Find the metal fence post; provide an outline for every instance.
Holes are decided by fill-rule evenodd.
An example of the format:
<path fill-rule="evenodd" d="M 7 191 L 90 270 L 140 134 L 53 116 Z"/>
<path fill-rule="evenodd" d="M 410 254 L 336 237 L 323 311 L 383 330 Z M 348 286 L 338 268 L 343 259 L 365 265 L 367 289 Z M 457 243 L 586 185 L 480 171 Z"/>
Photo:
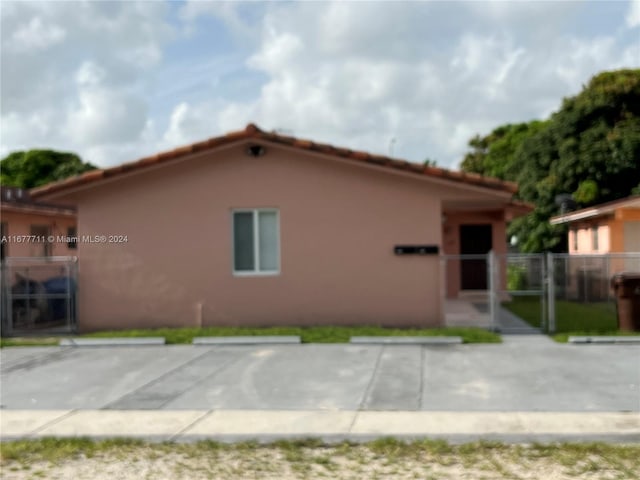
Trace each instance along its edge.
<path fill-rule="evenodd" d="M 72 301 L 73 310 L 72 321 L 72 333 L 78 333 L 78 311 L 79 313 L 78 296 L 79 283 L 78 278 L 79 274 L 78 259 L 77 257 L 73 257 L 73 277 L 74 285 Z"/>
<path fill-rule="evenodd" d="M 6 288 L 7 282 L 5 273 L 6 267 L 4 261 L 0 261 L 0 337 L 7 335 L 7 326 L 8 322 L 7 313 L 7 301 Z"/>
<path fill-rule="evenodd" d="M 548 333 L 555 333 L 556 329 L 556 320 L 555 315 L 556 311 L 555 306 L 555 278 L 554 257 L 552 253 L 548 252 L 546 255 L 547 263 L 547 280 L 548 284 L 547 293 L 548 322 Z"/>
<path fill-rule="evenodd" d="M 491 326 L 493 331 L 496 331 L 498 323 L 496 317 L 498 313 L 498 309 L 496 307 L 496 287 L 496 260 L 495 253 L 492 249 L 487 255 L 488 259 L 487 263 L 488 267 L 489 285 L 489 311 L 491 319 Z"/>

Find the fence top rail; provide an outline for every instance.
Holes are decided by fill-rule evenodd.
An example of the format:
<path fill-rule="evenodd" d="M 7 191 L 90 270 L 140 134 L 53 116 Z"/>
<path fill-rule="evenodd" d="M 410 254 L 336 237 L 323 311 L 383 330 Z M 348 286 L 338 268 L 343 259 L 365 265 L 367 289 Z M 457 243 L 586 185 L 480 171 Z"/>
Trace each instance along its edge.
<path fill-rule="evenodd" d="M 545 254 L 543 253 L 497 253 L 496 255 L 497 257 L 506 258 L 516 258 L 514 259 L 521 258 L 525 259 L 534 258 L 544 258 Z"/>
<path fill-rule="evenodd" d="M 558 253 L 550 254 L 553 258 L 564 259 L 598 259 L 621 258 L 636 258 L 640 259 L 640 252 L 617 252 L 613 253 L 608 253 L 604 254 L 600 253 L 578 254 Z"/>
<path fill-rule="evenodd" d="M 3 265 L 9 265 L 23 263 L 38 264 L 65 263 L 74 263 L 78 261 L 78 257 L 74 256 L 52 256 L 48 257 L 7 257 L 2 261 Z"/>
<path fill-rule="evenodd" d="M 485 260 L 489 258 L 490 254 L 444 254 L 439 257 L 444 260 L 475 260 L 473 259 Z"/>
<path fill-rule="evenodd" d="M 547 257 L 554 259 L 570 259 L 574 260 L 585 259 L 613 259 L 618 258 L 625 259 L 629 258 L 634 259 L 640 259 L 640 252 L 620 252 L 618 253 L 579 254 L 557 253 L 494 253 L 495 257 L 501 259 L 541 259 Z M 488 253 L 486 254 L 441 254 L 440 258 L 445 260 L 486 259 L 492 254 Z"/>

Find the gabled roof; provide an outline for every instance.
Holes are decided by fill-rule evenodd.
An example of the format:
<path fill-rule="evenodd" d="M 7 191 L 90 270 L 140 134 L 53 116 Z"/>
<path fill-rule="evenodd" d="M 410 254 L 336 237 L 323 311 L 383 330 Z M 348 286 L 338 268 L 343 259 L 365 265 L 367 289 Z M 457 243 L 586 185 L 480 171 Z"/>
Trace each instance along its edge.
<path fill-rule="evenodd" d="M 157 154 L 117 166 L 100 170 L 94 170 L 31 190 L 31 196 L 38 197 L 63 192 L 81 186 L 94 184 L 108 178 L 112 178 L 191 155 L 211 150 L 242 140 L 278 144 L 308 152 L 314 152 L 347 160 L 357 163 L 372 164 L 392 170 L 399 170 L 414 174 L 511 193 L 515 193 L 518 189 L 516 184 L 472 173 L 458 172 L 436 167 L 426 166 L 380 155 L 338 147 L 261 130 L 255 124 L 248 124 L 245 129 Z"/>
<path fill-rule="evenodd" d="M 556 225 L 554 224 L 570 223 L 576 221 L 612 214 L 618 209 L 625 208 L 640 208 L 640 196 L 631 196 L 626 198 L 605 203 L 555 216 L 550 219 L 550 223 Z"/>

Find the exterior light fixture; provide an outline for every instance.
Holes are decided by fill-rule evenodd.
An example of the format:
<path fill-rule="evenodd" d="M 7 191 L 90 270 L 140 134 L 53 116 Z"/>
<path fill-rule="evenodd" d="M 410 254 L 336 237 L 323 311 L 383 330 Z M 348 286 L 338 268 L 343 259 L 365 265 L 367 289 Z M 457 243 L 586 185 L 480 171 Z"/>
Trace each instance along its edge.
<path fill-rule="evenodd" d="M 247 155 L 254 157 L 257 157 L 262 156 L 266 153 L 266 149 L 263 146 L 254 144 L 248 146 L 246 151 Z"/>

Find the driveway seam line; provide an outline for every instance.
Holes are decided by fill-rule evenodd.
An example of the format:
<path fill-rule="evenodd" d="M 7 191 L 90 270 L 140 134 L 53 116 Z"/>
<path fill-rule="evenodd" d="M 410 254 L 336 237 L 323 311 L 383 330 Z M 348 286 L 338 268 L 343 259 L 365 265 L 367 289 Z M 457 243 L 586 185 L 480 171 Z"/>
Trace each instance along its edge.
<path fill-rule="evenodd" d="M 244 357 L 240 356 L 238 357 L 229 359 L 222 364 L 213 372 L 205 376 L 200 378 L 196 381 L 191 384 L 188 388 L 184 389 L 177 395 L 164 402 L 162 402 L 159 409 L 163 408 L 165 406 L 169 403 L 179 398 L 200 384 L 201 381 L 207 380 L 217 375 L 224 369 L 228 366 L 242 359 Z M 196 358 L 199 359 L 200 357 Z"/>
<path fill-rule="evenodd" d="M 191 363 L 196 361 L 209 353 L 209 349 L 200 355 L 188 360 L 184 363 L 179 365 L 144 384 L 132 390 L 112 401 L 106 404 L 98 409 L 109 409 L 109 407 L 124 398 L 128 396 L 133 394 L 139 390 L 143 389 L 156 383 L 160 381 L 164 378 L 174 373 L 183 368 Z"/>
<path fill-rule="evenodd" d="M 426 347 L 422 346 L 420 350 L 420 377 L 418 397 L 418 411 L 422 411 L 423 407 L 424 399 L 424 386 L 425 364 L 425 356 L 426 358 L 425 351 Z"/>
<path fill-rule="evenodd" d="M 62 421 L 78 413 L 79 409 L 73 409 L 60 416 L 53 419 L 41 426 L 35 429 L 30 433 L 29 432 L 28 437 L 31 437 L 36 435 L 43 430 L 61 422 Z"/>
<path fill-rule="evenodd" d="M 60 350 L 51 352 L 35 358 L 31 358 L 18 363 L 14 365 L 10 365 L 0 371 L 3 374 L 9 374 L 19 370 L 26 369 L 33 366 L 37 366 L 40 364 L 45 363 L 44 360 L 58 360 L 63 359 L 72 351 L 72 347 L 60 347 L 59 346 Z"/>
<path fill-rule="evenodd" d="M 204 413 L 170 437 L 169 441 L 172 442 L 176 441 L 179 437 L 183 436 L 185 432 L 215 412 L 215 410 L 209 410 L 204 412 Z"/>
<path fill-rule="evenodd" d="M 373 387 L 374 382 L 378 372 L 381 361 L 382 355 L 386 348 L 384 345 L 382 345 L 378 354 L 371 377 L 363 394 L 362 398 L 357 407 L 356 411 L 360 411 L 363 410 L 366 401 Z M 355 417 L 353 422 L 355 424 Z"/>

